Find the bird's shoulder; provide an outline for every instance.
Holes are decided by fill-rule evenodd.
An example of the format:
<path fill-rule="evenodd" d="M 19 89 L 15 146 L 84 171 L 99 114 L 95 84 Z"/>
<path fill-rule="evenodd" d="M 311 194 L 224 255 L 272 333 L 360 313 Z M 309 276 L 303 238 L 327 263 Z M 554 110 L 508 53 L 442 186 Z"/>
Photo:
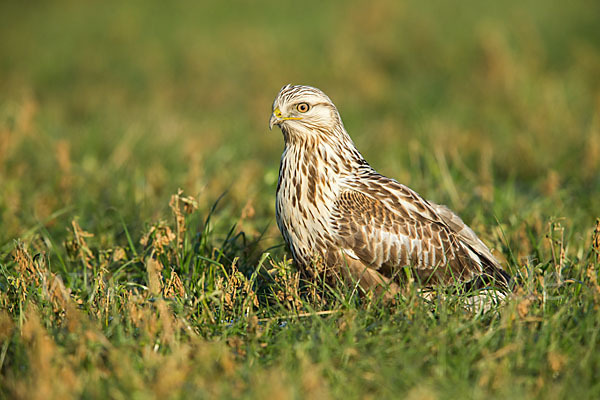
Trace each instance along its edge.
<path fill-rule="evenodd" d="M 338 197 L 340 201 L 344 202 L 347 207 L 353 204 L 348 202 L 351 197 L 357 203 L 369 203 L 372 207 L 381 208 L 381 212 L 391 213 L 400 217 L 412 219 L 412 218 L 445 225 L 443 217 L 437 211 L 437 205 L 427 200 L 421 196 L 415 191 L 393 179 L 380 174 L 370 168 L 361 171 L 357 174 L 346 180 L 342 183 Z"/>

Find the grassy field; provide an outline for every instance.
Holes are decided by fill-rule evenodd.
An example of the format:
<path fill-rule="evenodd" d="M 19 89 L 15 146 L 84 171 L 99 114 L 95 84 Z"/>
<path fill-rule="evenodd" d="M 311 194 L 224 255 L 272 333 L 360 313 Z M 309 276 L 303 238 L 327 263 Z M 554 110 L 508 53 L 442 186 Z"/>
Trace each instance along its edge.
<path fill-rule="evenodd" d="M 445 2 L 393 1 L 215 2 L 106 1 L 0 2 L 0 398 L 361 398 L 451 399 L 523 398 L 600 398 L 600 61 L 600 2 L 489 1 Z M 377 170 L 406 184 L 433 201 L 448 205 L 465 219 L 522 284 L 503 306 L 485 313 L 466 313 L 461 295 L 426 303 L 410 289 L 391 306 L 360 296 L 349 287 L 304 281 L 292 264 L 274 220 L 274 194 L 283 140 L 279 131 L 268 132 L 271 102 L 282 85 L 291 82 L 315 85 L 331 95 L 359 149 Z"/>

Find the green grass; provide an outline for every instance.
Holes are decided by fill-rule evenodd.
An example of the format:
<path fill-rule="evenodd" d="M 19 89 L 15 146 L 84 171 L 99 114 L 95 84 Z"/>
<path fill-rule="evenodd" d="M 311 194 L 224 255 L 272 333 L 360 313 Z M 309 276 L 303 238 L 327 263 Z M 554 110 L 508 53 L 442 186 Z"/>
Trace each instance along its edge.
<path fill-rule="evenodd" d="M 308 2 L 169 2 L 58 1 L 29 4 L 5 1 L 0 6 L 0 398 L 411 398 L 600 398 L 600 232 L 594 232 L 600 212 L 600 13 L 598 2 L 502 2 L 334 1 Z M 448 205 L 466 220 L 522 284 L 504 306 L 486 313 L 465 313 L 463 296 L 453 296 L 427 304 L 410 289 L 390 307 L 339 284 L 304 281 L 290 261 L 274 221 L 274 198 L 282 137 L 267 128 L 271 102 L 282 84 L 307 83 L 323 89 L 335 102 L 356 145 L 376 169 L 403 182 L 433 201 Z"/>

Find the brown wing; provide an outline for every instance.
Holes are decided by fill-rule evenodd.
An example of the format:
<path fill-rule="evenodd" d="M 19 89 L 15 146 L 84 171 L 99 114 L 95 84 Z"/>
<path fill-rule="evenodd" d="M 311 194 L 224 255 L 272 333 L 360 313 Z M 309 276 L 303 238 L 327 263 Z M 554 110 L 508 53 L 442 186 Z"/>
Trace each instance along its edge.
<path fill-rule="evenodd" d="M 429 203 L 434 209 L 436 213 L 444 222 L 457 236 L 459 240 L 467 245 L 470 249 L 476 253 L 481 260 L 484 271 L 491 276 L 506 280 L 508 276 L 504 272 L 502 267 L 492 254 L 488 247 L 478 238 L 471 228 L 464 223 L 462 219 L 445 206 L 432 203 Z"/>
<path fill-rule="evenodd" d="M 443 220 L 435 221 L 438 217 L 435 213 L 425 216 L 408 210 L 423 209 L 431 210 L 431 205 L 419 198 L 412 201 L 422 200 L 424 204 L 403 204 L 404 200 L 400 199 L 391 205 L 388 197 L 385 202 L 359 191 L 349 190 L 341 193 L 336 202 L 333 214 L 333 226 L 337 234 L 340 246 L 348 256 L 357 258 L 366 265 L 389 277 L 401 273 L 401 267 L 410 266 L 423 283 L 450 282 L 456 280 L 468 280 L 482 272 L 481 260 L 453 231 Z"/>

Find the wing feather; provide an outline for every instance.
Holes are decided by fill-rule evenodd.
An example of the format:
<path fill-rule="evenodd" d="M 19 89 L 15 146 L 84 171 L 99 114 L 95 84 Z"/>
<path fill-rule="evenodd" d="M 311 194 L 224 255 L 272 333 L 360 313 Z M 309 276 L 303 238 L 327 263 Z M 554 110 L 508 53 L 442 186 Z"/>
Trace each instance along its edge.
<path fill-rule="evenodd" d="M 395 203 L 387 199 L 381 200 L 373 195 L 354 190 L 343 191 L 337 198 L 332 215 L 340 247 L 354 255 L 366 265 L 388 276 L 399 273 L 401 267 L 410 266 L 421 280 L 427 282 L 449 282 L 456 278 L 467 280 L 482 272 L 482 257 L 488 257 L 497 264 L 487 248 L 463 222 L 449 210 L 442 206 L 433 206 L 407 188 Z M 441 210 L 441 216 L 437 215 L 436 210 Z M 379 189 L 378 195 L 385 192 Z"/>

